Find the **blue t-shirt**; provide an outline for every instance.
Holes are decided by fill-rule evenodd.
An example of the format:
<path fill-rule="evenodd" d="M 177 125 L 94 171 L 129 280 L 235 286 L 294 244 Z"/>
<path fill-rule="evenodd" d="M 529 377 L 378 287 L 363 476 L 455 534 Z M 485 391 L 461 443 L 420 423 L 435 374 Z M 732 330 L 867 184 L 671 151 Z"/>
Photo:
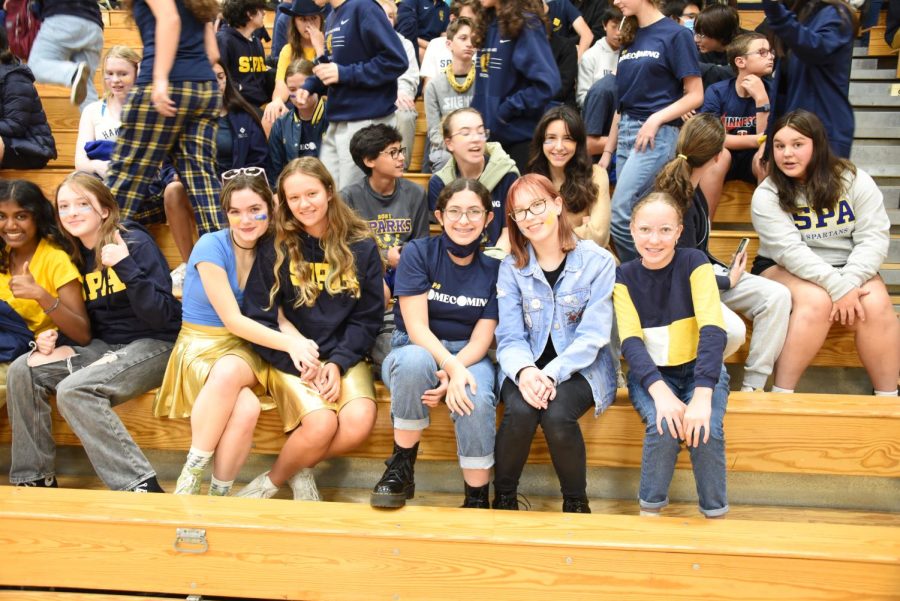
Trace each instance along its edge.
<path fill-rule="evenodd" d="M 496 286 L 500 262 L 477 251 L 472 262 L 465 266 L 456 265 L 447 254 L 443 235 L 412 240 L 404 246 L 400 262 L 397 268 L 394 291 L 396 296 L 414 296 L 427 293 L 429 330 L 441 340 L 454 341 L 468 340 L 479 319 L 498 319 L 498 309 L 496 297 Z M 398 330 L 406 332 L 398 301 L 394 307 L 395 323 Z"/>
<path fill-rule="evenodd" d="M 683 96 L 683 78 L 690 76 L 700 76 L 698 51 L 691 32 L 671 19 L 661 17 L 657 22 L 637 30 L 634 41 L 628 48 L 623 48 L 620 54 L 616 77 L 620 113 L 641 121 L 645 120 L 654 113 L 672 104 Z"/>
<path fill-rule="evenodd" d="M 742 98 L 738 96 L 736 89 L 736 77 L 713 84 L 705 91 L 704 102 L 700 112 L 710 113 L 720 118 L 728 135 L 757 135 L 757 117 L 755 100 L 751 97 Z M 771 95 L 769 81 L 763 80 L 767 94 Z"/>
<path fill-rule="evenodd" d="M 200 262 L 207 262 L 218 266 L 226 271 L 231 290 L 238 304 L 241 305 L 243 300 L 243 290 L 239 288 L 238 282 L 236 260 L 232 246 L 230 228 L 202 235 L 195 245 L 189 259 L 183 288 L 182 309 L 183 321 L 198 325 L 223 327 L 224 324 L 212 306 L 202 283 L 196 267 Z"/>
<path fill-rule="evenodd" d="M 192 82 L 215 81 L 216 77 L 211 67 L 205 48 L 205 23 L 200 22 L 186 9 L 182 0 L 175 0 L 176 5 L 181 22 L 181 28 L 176 56 L 169 75 L 169 82 Z M 135 0 L 133 9 L 134 19 L 139 31 L 143 45 L 142 59 L 136 83 L 140 85 L 152 84 L 155 53 L 155 41 L 156 19 L 144 0 Z"/>
<path fill-rule="evenodd" d="M 549 0 L 547 3 L 547 16 L 551 29 L 551 35 L 560 35 L 566 37 L 572 37 L 576 35 L 573 26 L 574 22 L 582 16 L 576 7 L 568 0 Z"/>

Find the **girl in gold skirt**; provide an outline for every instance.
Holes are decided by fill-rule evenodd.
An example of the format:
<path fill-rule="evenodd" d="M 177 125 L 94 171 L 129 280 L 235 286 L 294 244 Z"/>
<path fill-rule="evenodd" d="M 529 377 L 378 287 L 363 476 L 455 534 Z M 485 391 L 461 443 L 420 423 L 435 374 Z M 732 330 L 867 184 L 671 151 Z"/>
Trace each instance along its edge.
<path fill-rule="evenodd" d="M 271 364 L 268 389 L 282 407 L 296 408 L 294 427 L 271 471 L 259 476 L 237 495 L 269 499 L 285 481 L 291 485 L 295 499 L 319 500 L 310 468 L 324 458 L 342 454 L 364 442 L 373 428 L 376 416 L 372 375 L 364 358 L 372 346 L 383 319 L 383 264 L 368 227 L 337 195 L 332 177 L 318 159 L 306 157 L 290 161 L 278 180 L 278 193 L 283 202 L 276 208 L 274 240 L 263 241 L 248 282 L 244 307 L 245 314 L 263 324 L 304 338 L 317 348 L 320 364 L 303 363 L 299 368 L 286 353 L 256 345 L 256 350 Z M 287 421 L 287 408 L 281 412 Z"/>
<path fill-rule="evenodd" d="M 269 233 L 273 201 L 264 174 L 234 169 L 223 174 L 222 206 L 231 227 L 202 236 L 191 253 L 183 290 L 183 323 L 154 404 L 154 415 L 175 418 L 191 417 L 192 443 L 174 494 L 198 494 L 205 467 L 214 462 L 210 495 L 227 495 L 234 479 L 250 452 L 253 431 L 262 406 L 259 395 L 264 393 L 268 378 L 268 366 L 245 341 L 249 341 L 286 352 L 298 366 L 301 361 L 318 366 L 314 347 L 305 341 L 265 327 L 241 314 L 240 306 L 248 276 L 255 258 L 257 243 Z"/>

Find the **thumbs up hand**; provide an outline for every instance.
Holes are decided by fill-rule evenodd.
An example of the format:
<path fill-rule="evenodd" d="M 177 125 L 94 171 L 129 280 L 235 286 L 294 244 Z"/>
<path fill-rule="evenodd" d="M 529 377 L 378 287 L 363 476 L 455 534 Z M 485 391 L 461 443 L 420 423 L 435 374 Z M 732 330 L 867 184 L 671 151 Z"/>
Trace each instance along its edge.
<path fill-rule="evenodd" d="M 38 285 L 29 270 L 29 262 L 25 261 L 20 274 L 12 275 L 9 282 L 9 288 L 13 296 L 16 298 L 37 300 L 47 293 L 40 285 Z"/>
<path fill-rule="evenodd" d="M 125 242 L 118 231 L 116 231 L 114 243 L 104 245 L 101 250 L 101 261 L 104 266 L 108 267 L 112 267 L 129 255 L 129 251 Z"/>

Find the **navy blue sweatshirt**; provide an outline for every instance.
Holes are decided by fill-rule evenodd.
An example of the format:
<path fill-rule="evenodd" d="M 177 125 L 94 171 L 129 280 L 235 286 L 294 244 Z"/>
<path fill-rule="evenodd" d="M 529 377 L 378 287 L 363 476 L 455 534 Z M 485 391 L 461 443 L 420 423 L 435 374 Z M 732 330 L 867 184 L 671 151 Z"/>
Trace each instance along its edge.
<path fill-rule="evenodd" d="M 443 0 L 401 0 L 397 5 L 397 19 L 395 29 L 412 43 L 414 48 L 418 48 L 418 38 L 430 41 L 445 32 L 450 21 L 450 10 Z"/>
<path fill-rule="evenodd" d="M 855 127 L 854 114 L 848 98 L 852 53 L 853 33 L 850 15 L 844 10 L 823 3 L 804 23 L 800 23 L 794 13 L 775 0 L 764 0 L 763 4 L 770 30 L 781 39 L 788 54 L 778 62 L 774 77 L 774 93 L 770 98 L 773 111 L 768 123 L 771 130 L 778 117 L 797 109 L 805 109 L 817 115 L 823 123 L 833 150 L 841 157 L 849 158 Z"/>
<path fill-rule="evenodd" d="M 279 271 L 281 285 L 272 308 L 268 309 L 270 291 L 274 283 L 275 250 L 273 240 L 268 240 L 259 248 L 245 288 L 243 303 L 243 314 L 268 327 L 278 330 L 277 315 L 280 306 L 289 321 L 305 336 L 313 340 L 318 346 L 319 358 L 337 364 L 342 374 L 365 357 L 373 345 L 382 323 L 384 311 L 383 284 L 383 268 L 377 245 L 373 239 L 367 238 L 349 245 L 354 256 L 361 296 L 357 299 L 346 292 L 333 297 L 323 289 L 312 307 L 301 306 L 295 309 L 296 291 L 291 283 L 290 264 L 286 258 Z M 301 232 L 302 255 L 322 289 L 329 271 L 319 240 Z M 294 375 L 300 375 L 287 353 L 256 345 L 252 345 L 261 357 L 278 369 Z"/>
<path fill-rule="evenodd" d="M 377 0 L 347 0 L 328 16 L 325 25 L 325 55 L 317 59 L 317 63 L 328 62 L 338 65 L 339 83 L 327 87 L 315 76 L 307 77 L 303 87 L 322 96 L 327 94 L 326 116 L 330 122 L 356 121 L 381 118 L 396 112 L 397 80 L 408 69 L 408 61 L 400 40 Z"/>
<path fill-rule="evenodd" d="M 232 163 L 230 169 L 254 166 L 265 167 L 268 151 L 268 144 L 263 129 L 251 115 L 243 111 L 229 111 L 227 118 L 231 127 L 232 141 Z"/>
<path fill-rule="evenodd" d="M 95 264 L 95 251 L 80 247 L 86 264 L 82 270 L 85 304 L 91 324 L 93 336 L 109 344 L 128 344 L 137 340 L 147 338 L 174 342 L 181 327 L 181 303 L 172 295 L 171 280 L 166 260 L 153 238 L 142 226 L 133 222 L 125 222 L 126 231 L 122 235 L 130 254 L 111 268 L 97 268 Z"/>
<path fill-rule="evenodd" d="M 502 39 L 496 17 L 490 18 L 483 47 L 479 50 L 476 62 L 477 76 L 472 104 L 483 116 L 485 127 L 491 129 L 491 139 L 502 144 L 513 144 L 531 140 L 537 123 L 561 87 L 559 70 L 554 59 L 543 23 L 535 15 L 525 14 L 526 23 L 516 39 Z"/>
<path fill-rule="evenodd" d="M 98 2 L 95 0 L 43 0 L 41 3 L 41 18 L 46 19 L 50 17 L 62 15 L 73 16 L 88 20 L 98 25 L 103 29 L 103 23 Z"/>
<path fill-rule="evenodd" d="M 261 106 L 269 102 L 272 96 L 266 93 L 266 82 L 268 67 L 265 62 L 265 54 L 262 42 L 254 35 L 250 40 L 235 29 L 225 25 L 216 34 L 216 38 L 221 62 L 224 66 L 229 78 L 238 88 L 241 94 L 251 105 Z"/>

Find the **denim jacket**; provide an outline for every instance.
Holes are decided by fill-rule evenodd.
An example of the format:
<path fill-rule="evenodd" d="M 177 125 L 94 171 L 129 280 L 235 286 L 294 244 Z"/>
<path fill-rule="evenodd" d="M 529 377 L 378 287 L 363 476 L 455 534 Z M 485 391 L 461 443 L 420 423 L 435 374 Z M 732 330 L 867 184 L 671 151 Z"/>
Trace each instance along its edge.
<path fill-rule="evenodd" d="M 500 267 L 497 289 L 500 320 L 496 331 L 498 360 L 503 375 L 515 382 L 519 373 L 523 368 L 535 365 L 551 336 L 558 355 L 542 371 L 557 383 L 563 383 L 577 371 L 587 380 L 593 392 L 597 415 L 612 403 L 616 393 L 615 372 L 609 347 L 613 310 L 611 297 L 615 279 L 615 264 L 611 254 L 591 241 L 581 240 L 568 255 L 565 267 L 552 290 L 529 244 L 529 263 L 521 269 L 515 268 L 513 255 L 505 258 Z"/>

